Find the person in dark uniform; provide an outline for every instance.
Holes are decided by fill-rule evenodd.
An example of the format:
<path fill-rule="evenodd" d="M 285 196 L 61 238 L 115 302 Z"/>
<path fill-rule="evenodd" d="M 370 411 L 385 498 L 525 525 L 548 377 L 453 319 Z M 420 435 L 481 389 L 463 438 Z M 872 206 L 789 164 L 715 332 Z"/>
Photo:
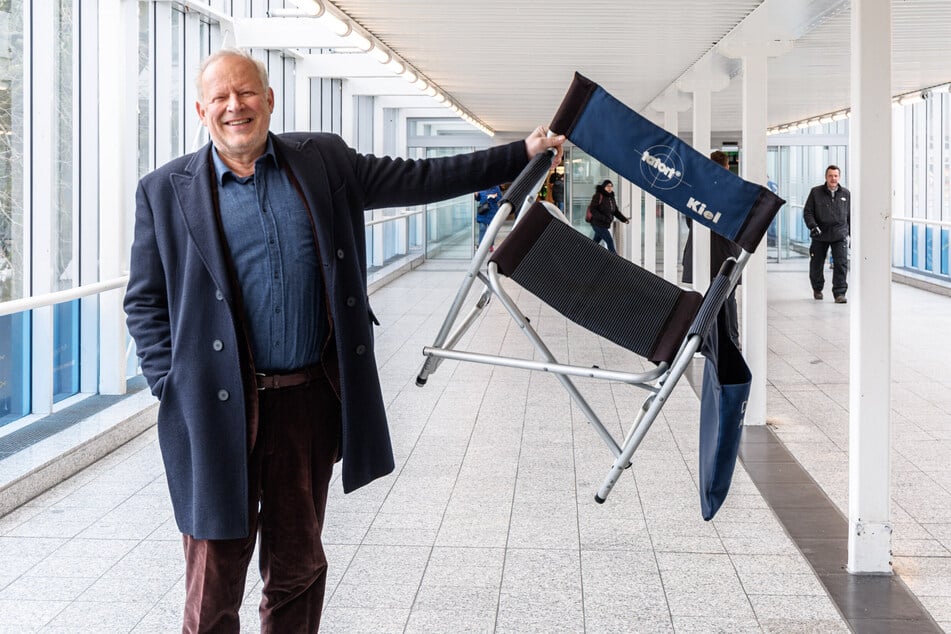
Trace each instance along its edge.
<path fill-rule="evenodd" d="M 831 248 L 833 273 L 832 284 L 832 291 L 835 303 L 845 304 L 848 285 L 847 280 L 849 264 L 848 259 L 848 244 L 850 233 L 850 206 L 851 196 L 849 190 L 839 184 L 840 170 L 836 165 L 828 165 L 825 174 L 825 184 L 812 188 L 803 207 L 803 218 L 812 239 L 810 247 L 810 267 L 809 274 L 814 300 L 822 300 L 825 281 L 823 270 L 827 253 Z"/>

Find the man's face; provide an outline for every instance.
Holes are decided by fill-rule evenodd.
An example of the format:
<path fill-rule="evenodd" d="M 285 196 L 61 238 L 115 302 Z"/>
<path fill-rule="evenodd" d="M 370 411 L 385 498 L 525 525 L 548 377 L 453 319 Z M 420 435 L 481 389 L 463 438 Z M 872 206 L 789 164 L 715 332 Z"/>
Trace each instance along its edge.
<path fill-rule="evenodd" d="M 835 190 L 838 186 L 838 183 L 840 174 L 839 170 L 834 169 L 830 169 L 826 171 L 825 179 L 827 187 L 831 190 Z"/>
<path fill-rule="evenodd" d="M 263 85 L 255 67 L 249 60 L 235 56 L 226 56 L 214 62 L 206 68 L 201 78 L 201 98 L 195 105 L 202 124 L 206 126 L 217 150 L 227 164 L 230 160 L 249 164 L 262 155 L 265 149 L 270 119 L 274 106 L 273 91 Z"/>

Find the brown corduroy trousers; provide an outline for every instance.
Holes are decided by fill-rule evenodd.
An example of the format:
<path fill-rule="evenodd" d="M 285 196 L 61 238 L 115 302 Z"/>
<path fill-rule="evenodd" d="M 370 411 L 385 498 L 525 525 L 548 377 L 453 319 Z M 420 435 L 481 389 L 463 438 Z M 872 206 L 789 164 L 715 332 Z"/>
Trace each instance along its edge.
<path fill-rule="evenodd" d="M 259 391 L 259 423 L 249 460 L 250 532 L 248 538 L 229 540 L 197 540 L 188 535 L 183 536 L 186 564 L 186 598 L 183 633 L 236 633 L 240 631 L 238 614 L 244 593 L 246 575 L 258 532 L 260 536 L 259 566 L 263 581 L 263 597 L 259 608 L 262 634 L 300 634 L 318 632 L 325 591 L 327 563 L 321 540 L 328 487 L 340 443 L 340 403 L 326 378 L 321 377 L 301 386 Z"/>

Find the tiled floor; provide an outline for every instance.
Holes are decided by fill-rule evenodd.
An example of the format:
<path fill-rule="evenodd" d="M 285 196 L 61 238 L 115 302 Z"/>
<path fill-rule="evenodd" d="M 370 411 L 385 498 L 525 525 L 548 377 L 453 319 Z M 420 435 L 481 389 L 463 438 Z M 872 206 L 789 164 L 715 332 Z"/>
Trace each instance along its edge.
<path fill-rule="evenodd" d="M 609 453 L 551 375 L 446 362 L 422 390 L 414 385 L 423 346 L 430 344 L 461 278 L 458 268 L 429 264 L 376 292 L 370 299 L 383 324 L 378 331 L 377 351 L 397 459 L 397 473 L 346 497 L 333 482 L 325 537 L 331 561 L 324 632 L 832 632 L 849 630 L 824 588 L 740 466 L 726 504 L 711 523 L 701 520 L 695 481 L 698 401 L 684 380 L 605 505 L 597 505 L 592 498 L 610 463 Z M 0 632 L 173 632 L 178 626 L 183 593 L 181 544 L 171 515 L 154 428 L 59 486 L 0 519 Z M 951 337 L 944 328 L 951 316 L 951 300 L 895 284 L 893 416 L 894 568 L 946 630 L 951 622 L 951 379 L 946 370 Z M 780 437 L 844 512 L 847 493 L 848 307 L 813 301 L 804 269 L 770 272 L 770 419 Z M 641 367 L 636 358 L 583 332 L 521 292 L 519 301 L 559 359 L 605 367 Z M 530 355 L 530 346 L 495 303 L 468 339 L 472 349 Z M 598 412 L 619 429 L 641 403 L 634 388 L 578 381 Z M 244 631 L 255 632 L 259 578 L 252 566 L 243 614 Z"/>

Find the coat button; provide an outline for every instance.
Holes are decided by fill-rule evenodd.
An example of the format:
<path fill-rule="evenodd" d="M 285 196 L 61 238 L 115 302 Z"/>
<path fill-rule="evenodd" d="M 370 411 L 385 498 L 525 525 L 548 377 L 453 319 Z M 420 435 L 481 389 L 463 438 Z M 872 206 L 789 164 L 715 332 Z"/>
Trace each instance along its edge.
<path fill-rule="evenodd" d="M 362 344 L 360 344 L 355 348 L 355 352 L 358 356 L 362 356 L 364 354 L 366 350 L 366 346 Z"/>
<path fill-rule="evenodd" d="M 338 259 L 343 259 L 345 255 L 345 253 L 343 249 L 339 249 L 336 251 L 336 255 Z"/>
<path fill-rule="evenodd" d="M 355 298 L 351 296 L 346 299 L 346 304 L 348 307 L 352 307 L 356 305 L 356 300 Z"/>
<path fill-rule="evenodd" d="M 223 300 L 224 296 L 221 290 L 216 290 L 215 293 L 215 298 L 219 301 Z"/>
<path fill-rule="evenodd" d="M 217 395 L 219 400 L 222 401 L 226 401 L 229 399 L 230 395 L 228 391 L 223 389 L 219 390 Z"/>
<path fill-rule="evenodd" d="M 214 339 L 212 346 L 214 351 L 221 351 L 223 348 L 223 343 L 221 340 L 217 339 L 215 341 Z"/>

